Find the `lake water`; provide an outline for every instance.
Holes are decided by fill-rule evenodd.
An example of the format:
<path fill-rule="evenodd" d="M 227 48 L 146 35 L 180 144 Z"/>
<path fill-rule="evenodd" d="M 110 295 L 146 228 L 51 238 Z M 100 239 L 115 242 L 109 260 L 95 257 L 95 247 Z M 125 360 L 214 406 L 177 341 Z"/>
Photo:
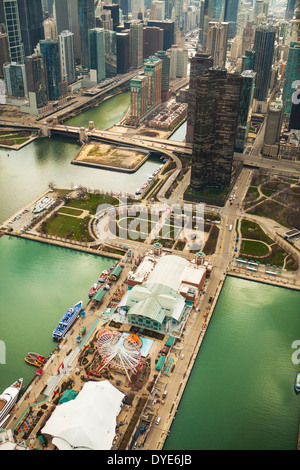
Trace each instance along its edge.
<path fill-rule="evenodd" d="M 286 449 L 296 449 L 297 444 L 300 409 L 300 396 L 294 393 L 294 381 L 300 366 L 292 363 L 292 342 L 300 339 L 300 318 L 299 314 L 300 292 L 253 282 L 228 276 L 225 283 L 190 377 L 164 450 L 185 450 Z"/>

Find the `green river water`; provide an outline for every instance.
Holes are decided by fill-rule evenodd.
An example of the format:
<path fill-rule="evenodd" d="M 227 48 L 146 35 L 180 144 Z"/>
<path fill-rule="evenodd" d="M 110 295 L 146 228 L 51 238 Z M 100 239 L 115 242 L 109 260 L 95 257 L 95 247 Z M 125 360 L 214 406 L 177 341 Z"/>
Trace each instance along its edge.
<path fill-rule="evenodd" d="M 297 441 L 300 401 L 293 390 L 295 375 L 300 366 L 292 363 L 292 341 L 300 339 L 299 292 L 228 277 L 225 284 L 180 405 L 164 450 L 195 449 L 295 449 Z M 88 301 L 88 290 L 102 270 L 114 262 L 110 259 L 98 257 L 66 249 L 5 236 L 0 239 L 0 338 L 6 345 L 6 364 L 0 364 L 0 392 L 18 377 L 24 377 L 25 385 L 29 383 L 36 371 L 24 362 L 25 354 L 31 350 L 47 355 L 53 350 L 52 331 L 67 308 L 79 300 Z M 149 160 L 133 176 L 70 165 L 79 145 L 72 140 L 57 137 L 35 141 L 18 152 L 0 150 L 0 223 L 43 192 L 52 180 L 58 187 L 69 187 L 80 183 L 92 189 L 132 192 L 144 182 L 157 166 L 158 160 Z M 97 127 L 107 128 L 119 121 L 126 111 L 129 101 L 129 94 L 123 94 L 70 120 L 74 124 L 87 126 L 89 120 L 94 120 Z M 185 127 L 172 136 L 172 140 L 183 140 Z"/>

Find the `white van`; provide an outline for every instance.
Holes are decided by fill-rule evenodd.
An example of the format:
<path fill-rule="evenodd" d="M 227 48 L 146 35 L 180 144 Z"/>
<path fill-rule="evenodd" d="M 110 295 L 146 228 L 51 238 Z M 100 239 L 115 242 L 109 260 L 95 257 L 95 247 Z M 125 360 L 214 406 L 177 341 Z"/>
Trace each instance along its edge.
<path fill-rule="evenodd" d="M 157 426 L 159 423 L 160 423 L 161 419 L 159 416 L 156 421 Z"/>

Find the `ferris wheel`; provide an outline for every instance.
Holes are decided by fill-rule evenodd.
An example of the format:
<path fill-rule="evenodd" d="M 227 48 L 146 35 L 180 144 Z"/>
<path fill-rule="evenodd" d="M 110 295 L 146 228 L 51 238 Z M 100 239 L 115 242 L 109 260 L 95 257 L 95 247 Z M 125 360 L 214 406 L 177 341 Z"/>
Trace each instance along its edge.
<path fill-rule="evenodd" d="M 101 330 L 98 336 L 97 343 L 97 349 L 102 359 L 102 361 L 97 371 L 99 373 L 104 367 L 109 365 L 118 369 L 124 370 L 129 380 L 130 380 L 129 372 L 136 374 L 140 369 L 142 365 L 142 357 L 140 349 L 137 343 L 139 339 L 138 336 L 134 335 L 125 336 L 121 332 L 109 330 Z"/>

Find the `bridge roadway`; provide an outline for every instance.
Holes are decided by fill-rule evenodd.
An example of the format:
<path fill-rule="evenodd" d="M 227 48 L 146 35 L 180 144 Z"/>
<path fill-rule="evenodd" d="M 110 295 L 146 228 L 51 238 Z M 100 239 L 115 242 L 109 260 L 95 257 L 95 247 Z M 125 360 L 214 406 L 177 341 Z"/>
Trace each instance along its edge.
<path fill-rule="evenodd" d="M 192 145 L 184 142 L 180 142 L 144 136 L 140 135 L 128 134 L 112 131 L 93 129 L 95 130 L 90 131 L 86 129 L 86 134 L 90 140 L 97 140 L 104 141 L 120 145 L 121 144 L 128 146 L 133 146 L 161 152 L 169 155 L 168 152 L 180 153 L 181 155 L 190 156 L 192 155 Z M 48 126 L 52 134 L 58 134 L 62 135 L 75 136 L 79 138 L 81 128 L 73 126 L 63 125 L 59 125 Z"/>

